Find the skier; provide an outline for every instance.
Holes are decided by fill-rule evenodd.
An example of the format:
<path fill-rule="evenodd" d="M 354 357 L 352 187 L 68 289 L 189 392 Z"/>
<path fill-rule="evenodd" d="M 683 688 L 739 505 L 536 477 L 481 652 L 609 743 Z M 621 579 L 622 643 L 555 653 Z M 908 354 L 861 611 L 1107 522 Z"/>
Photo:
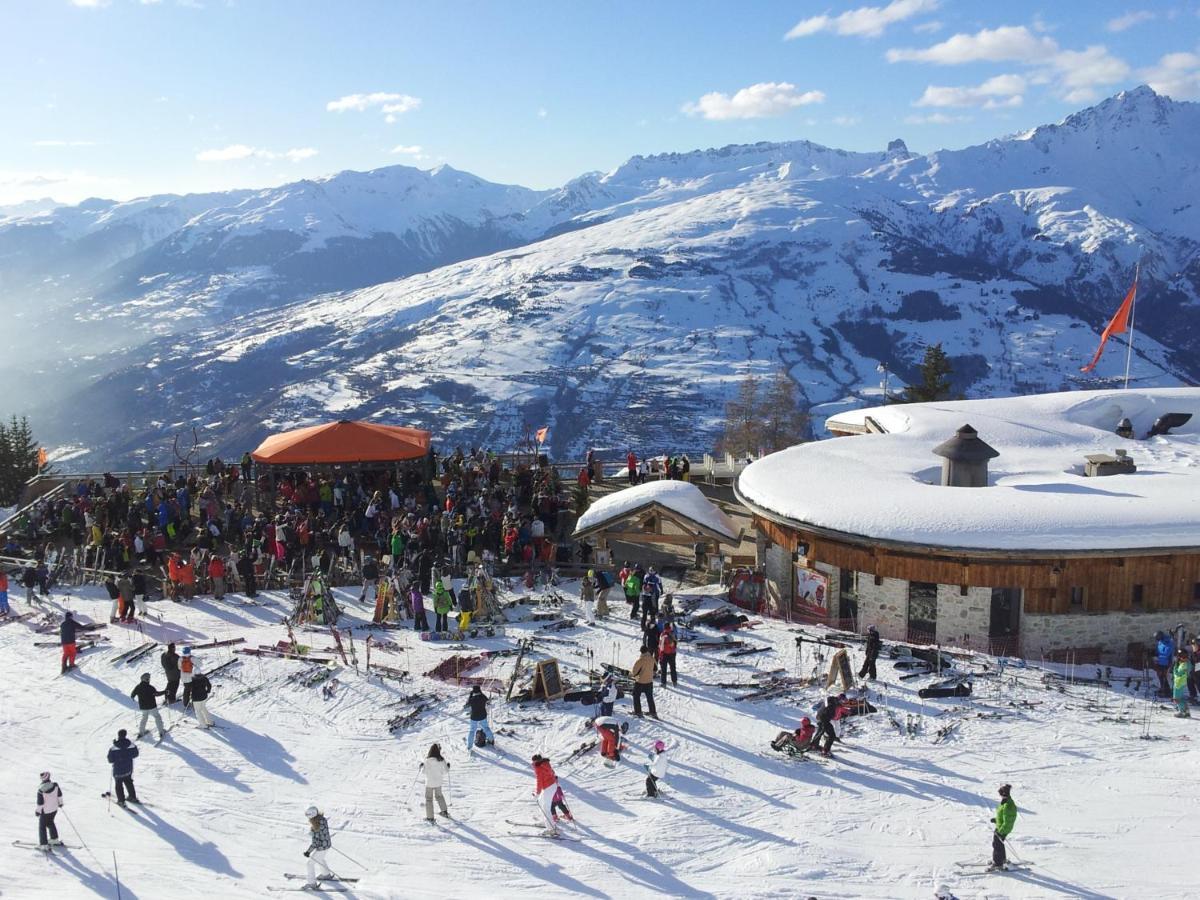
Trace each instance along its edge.
<path fill-rule="evenodd" d="M 603 715 L 594 719 L 592 723 L 598 734 L 601 742 L 601 756 L 614 763 L 620 760 L 621 735 L 628 732 L 628 722 L 622 722 L 609 715 Z"/>
<path fill-rule="evenodd" d="M 1172 670 L 1173 698 L 1179 711 L 1174 715 L 1179 718 L 1190 718 L 1188 690 L 1192 672 L 1192 666 L 1186 649 L 1180 648 L 1176 655 L 1176 661 Z"/>
<path fill-rule="evenodd" d="M 144 601 L 135 604 L 135 594 L 132 581 L 127 574 L 122 574 L 117 584 L 121 605 L 124 611 L 124 622 L 133 623 L 135 612 L 144 618 L 147 612 Z"/>
<path fill-rule="evenodd" d="M 208 563 L 207 572 L 211 582 L 213 596 L 216 601 L 223 600 L 226 588 L 226 578 L 227 566 L 225 558 L 219 554 L 213 554 Z"/>
<path fill-rule="evenodd" d="M 192 683 L 192 703 L 198 725 L 205 729 L 213 727 L 214 722 L 207 710 L 206 701 L 212 690 L 211 682 L 201 671 L 195 671 Z"/>
<path fill-rule="evenodd" d="M 137 735 L 138 739 L 147 733 L 147 721 L 152 716 L 157 727 L 160 742 L 165 736 L 165 731 L 162 719 L 157 708 L 156 697 L 165 694 L 165 691 L 158 691 L 151 683 L 151 673 L 144 673 L 140 681 L 131 692 L 131 698 L 136 699 L 141 713 Z"/>
<path fill-rule="evenodd" d="M 649 647 L 642 645 L 641 650 L 641 655 L 630 670 L 630 675 L 635 681 L 633 693 L 634 715 L 639 718 L 643 718 L 641 707 L 641 696 L 645 696 L 647 701 L 648 713 L 651 718 L 658 719 L 653 694 L 653 683 L 655 671 L 655 663 L 654 658 Z"/>
<path fill-rule="evenodd" d="M 858 678 L 868 677 L 873 681 L 877 678 L 876 662 L 881 649 L 881 642 L 876 625 L 871 625 L 868 630 L 865 652 L 866 656 L 863 665 L 858 673 Z"/>
<path fill-rule="evenodd" d="M 62 650 L 61 661 L 61 672 L 64 673 L 76 667 L 75 661 L 77 652 L 76 641 L 76 634 L 77 624 L 74 619 L 72 612 L 67 611 L 60 626 L 60 642 Z"/>
<path fill-rule="evenodd" d="M 816 749 L 823 736 L 826 741 L 820 752 L 823 757 L 832 757 L 831 748 L 835 741 L 840 742 L 833 728 L 833 721 L 839 706 L 837 696 L 828 696 L 824 705 L 817 712 L 817 729 L 809 745 L 809 749 Z"/>
<path fill-rule="evenodd" d="M 565 798 L 561 783 L 558 783 L 551 801 L 551 812 L 555 823 L 559 822 L 560 812 L 562 818 L 569 822 L 574 822 L 573 816 L 569 809 L 565 803 Z"/>
<path fill-rule="evenodd" d="M 612 716 L 615 702 L 619 697 L 619 692 L 615 677 L 611 672 L 604 677 L 601 688 L 602 692 L 600 698 L 600 702 L 599 707 L 601 716 Z"/>
<path fill-rule="evenodd" d="M 257 597 L 256 584 L 256 576 L 255 565 L 251 554 L 248 550 L 239 557 L 235 567 L 242 580 L 243 587 L 247 598 L 253 598 Z"/>
<path fill-rule="evenodd" d="M 303 854 L 307 859 L 307 881 L 304 887 L 310 890 L 318 888 L 319 884 L 316 868 L 320 866 L 322 872 L 319 878 L 324 879 L 335 879 L 334 875 L 325 862 L 327 852 L 332 846 L 327 820 L 315 806 L 310 806 L 304 814 L 308 817 L 311 834 L 311 842 Z"/>
<path fill-rule="evenodd" d="M 1004 870 L 1007 866 L 1007 861 L 1005 843 L 1014 826 L 1017 814 L 1017 809 L 1011 797 L 1011 784 L 1004 784 L 999 787 L 998 792 L 1001 800 L 994 817 L 990 820 L 995 826 L 993 838 L 993 860 L 989 870 Z"/>
<path fill-rule="evenodd" d="M 640 600 L 641 596 L 642 575 L 640 566 L 630 572 L 623 581 L 623 587 L 627 602 L 630 606 L 630 619 L 639 619 Z"/>
<path fill-rule="evenodd" d="M 191 704 L 192 700 L 191 694 L 195 667 L 191 647 L 185 646 L 182 650 L 182 657 L 180 663 L 181 681 L 183 686 L 182 703 L 185 710 Z"/>
<path fill-rule="evenodd" d="M 646 789 L 646 795 L 653 798 L 658 796 L 658 781 L 664 778 L 667 772 L 668 762 L 665 743 L 657 739 L 649 756 L 649 762 L 644 766 L 647 773 L 645 785 Z"/>
<path fill-rule="evenodd" d="M 539 807 L 546 821 L 548 828 L 545 833 L 550 836 L 555 836 L 559 834 L 553 809 L 554 800 L 557 790 L 557 779 L 549 760 L 536 753 L 532 758 L 532 765 L 536 780 L 535 795 Z"/>
<path fill-rule="evenodd" d="M 139 755 L 139 748 L 127 738 L 127 730 L 120 729 L 112 747 L 108 750 L 107 761 L 111 764 L 118 806 L 125 807 L 127 795 L 130 803 L 139 803 L 133 780 L 134 759 Z"/>
<path fill-rule="evenodd" d="M 445 798 L 441 787 L 449 774 L 450 764 L 442 758 L 440 744 L 434 743 L 430 748 L 427 758 L 419 764 L 419 768 L 425 775 L 425 817 L 428 822 L 434 822 L 433 809 L 433 802 L 436 797 L 439 807 L 439 814 L 445 817 L 450 817 Z"/>
<path fill-rule="evenodd" d="M 375 603 L 379 574 L 379 568 L 378 564 L 373 556 L 368 556 L 364 559 L 362 568 L 363 584 L 362 592 L 359 598 L 359 603 Z"/>
<path fill-rule="evenodd" d="M 662 586 L 661 581 L 654 567 L 650 568 L 643 580 L 640 594 L 642 627 L 645 628 L 647 623 L 656 620 L 658 613 L 658 602 L 662 592 Z"/>
<path fill-rule="evenodd" d="M 474 593 L 466 588 L 458 592 L 457 600 L 460 611 L 457 624 L 460 633 L 467 631 L 476 608 Z"/>
<path fill-rule="evenodd" d="M 166 706 L 177 702 L 177 694 L 180 677 L 180 659 L 176 651 L 174 643 L 169 643 L 165 652 L 161 655 L 160 660 L 166 679 L 166 687 L 164 692 Z"/>
<path fill-rule="evenodd" d="M 110 573 L 105 576 L 103 584 L 111 600 L 110 617 L 110 624 L 114 624 L 125 619 L 125 610 L 119 589 L 116 583 L 114 575 Z"/>
<path fill-rule="evenodd" d="M 607 618 L 609 613 L 608 606 L 608 601 L 609 593 L 612 587 L 611 576 L 606 572 L 603 578 L 595 576 L 593 570 L 589 570 L 592 574 L 597 586 L 595 613 L 596 618 L 602 620 Z"/>
<path fill-rule="evenodd" d="M 6 570 L 0 569 L 0 617 L 5 617 L 9 616 L 11 611 L 9 606 L 8 597 L 8 574 Z"/>
<path fill-rule="evenodd" d="M 51 778 L 51 772 L 42 772 L 40 776 L 40 783 L 38 787 L 36 813 L 38 817 L 38 848 L 48 852 L 52 846 L 62 845 L 54 820 L 58 809 L 64 805 L 61 789 Z"/>
<path fill-rule="evenodd" d="M 663 629 L 658 641 L 658 659 L 660 670 L 662 686 L 665 690 L 667 683 L 668 667 L 669 669 L 673 687 L 677 685 L 676 659 L 677 645 L 673 628 L 666 624 Z"/>
<path fill-rule="evenodd" d="M 472 755 L 475 745 L 475 738 L 477 730 L 482 730 L 488 746 L 495 746 L 494 736 L 488 722 L 488 701 L 479 685 L 474 685 L 463 708 L 470 708 L 470 726 L 467 741 L 468 751 Z"/>

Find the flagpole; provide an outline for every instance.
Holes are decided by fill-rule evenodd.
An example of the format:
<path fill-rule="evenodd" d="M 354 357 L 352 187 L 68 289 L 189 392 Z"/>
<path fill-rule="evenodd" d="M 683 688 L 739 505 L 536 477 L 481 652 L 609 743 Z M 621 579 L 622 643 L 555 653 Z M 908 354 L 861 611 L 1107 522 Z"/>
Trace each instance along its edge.
<path fill-rule="evenodd" d="M 1131 305 L 1130 312 L 1129 332 L 1127 340 L 1127 354 L 1124 379 L 1124 389 L 1128 389 L 1129 381 L 1131 358 L 1134 335 L 1134 326 L 1136 310 L 1137 285 L 1140 272 L 1140 258 L 1138 262 L 1135 266 L 1134 297 Z"/>

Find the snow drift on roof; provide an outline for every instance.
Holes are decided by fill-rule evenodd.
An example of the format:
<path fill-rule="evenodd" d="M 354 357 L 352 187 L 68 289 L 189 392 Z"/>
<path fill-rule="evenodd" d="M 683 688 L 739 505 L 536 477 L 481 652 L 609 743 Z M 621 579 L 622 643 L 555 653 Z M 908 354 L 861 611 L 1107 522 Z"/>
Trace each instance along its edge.
<path fill-rule="evenodd" d="M 739 478 L 737 491 L 747 502 L 790 519 L 837 531 L 891 541 L 976 549 L 1089 550 L 1200 546 L 1200 388 L 1082 391 L 998 399 L 894 405 L 837 414 L 826 425 L 875 419 L 888 433 L 835 438 L 789 448 L 750 465 Z M 990 463 L 989 488 L 940 487 L 940 462 L 931 450 L 968 422 L 1000 455 Z M 1118 448 L 1126 449 L 1138 467 L 1136 473 L 1083 478 L 1085 454 L 1111 453 Z M 1146 440 L 1117 438 L 1114 431 L 1121 418 L 1131 419 L 1137 437 L 1145 436 L 1156 418 L 1168 412 L 1192 413 L 1192 420 L 1171 434 Z"/>
<path fill-rule="evenodd" d="M 731 519 L 705 496 L 694 484 L 680 481 L 662 480 L 623 489 L 594 502 L 578 521 L 576 532 L 586 531 L 607 523 L 618 520 L 651 503 L 657 503 L 681 516 L 688 518 L 735 542 L 740 541 L 740 531 Z"/>

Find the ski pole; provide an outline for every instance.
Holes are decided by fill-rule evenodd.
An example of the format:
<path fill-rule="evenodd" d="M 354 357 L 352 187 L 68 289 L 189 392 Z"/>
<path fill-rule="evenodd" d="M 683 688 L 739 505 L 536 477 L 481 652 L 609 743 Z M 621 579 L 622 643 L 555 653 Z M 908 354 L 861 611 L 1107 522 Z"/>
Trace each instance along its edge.
<path fill-rule="evenodd" d="M 367 868 L 346 854 L 335 847 L 333 847 L 334 852 L 336 852 L 354 864 L 365 870 Z"/>
<path fill-rule="evenodd" d="M 121 900 L 122 896 L 116 855 L 114 850 L 112 854 L 114 866 L 114 875 L 117 891 L 117 896 L 118 900 Z"/>

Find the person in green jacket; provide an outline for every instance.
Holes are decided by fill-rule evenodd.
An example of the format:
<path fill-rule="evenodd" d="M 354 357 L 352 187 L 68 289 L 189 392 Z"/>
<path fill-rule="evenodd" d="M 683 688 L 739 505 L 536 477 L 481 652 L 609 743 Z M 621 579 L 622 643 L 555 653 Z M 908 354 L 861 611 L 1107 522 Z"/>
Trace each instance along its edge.
<path fill-rule="evenodd" d="M 1176 661 L 1172 670 L 1172 678 L 1173 698 L 1177 704 L 1178 710 L 1175 717 L 1184 718 L 1190 718 L 1188 691 L 1188 685 L 1192 670 L 1186 649 L 1182 649 L 1177 652 Z"/>
<path fill-rule="evenodd" d="M 448 622 L 447 617 L 453 605 L 453 599 L 440 578 L 434 582 L 434 609 L 436 618 L 434 632 L 448 632 Z"/>
<path fill-rule="evenodd" d="M 1007 861 L 1005 843 L 1014 826 L 1017 814 L 1017 809 L 1011 797 L 1011 784 L 1005 784 L 1000 786 L 998 790 L 1001 800 L 994 817 L 990 820 L 995 826 L 993 838 L 993 861 L 990 869 L 1005 869 Z"/>

